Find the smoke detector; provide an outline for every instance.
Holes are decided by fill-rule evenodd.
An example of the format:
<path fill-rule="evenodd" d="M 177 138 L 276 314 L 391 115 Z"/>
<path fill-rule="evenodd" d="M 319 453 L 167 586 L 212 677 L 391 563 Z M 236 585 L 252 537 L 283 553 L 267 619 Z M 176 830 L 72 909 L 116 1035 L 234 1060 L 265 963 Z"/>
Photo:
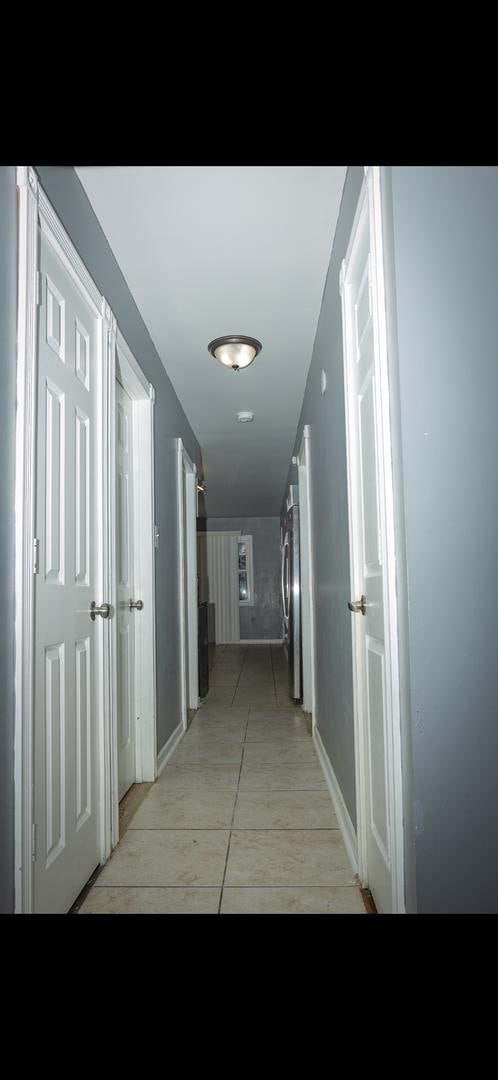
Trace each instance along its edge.
<path fill-rule="evenodd" d="M 254 413 L 249 411 L 242 411 L 237 413 L 237 420 L 242 423 L 248 423 L 254 421 Z"/>

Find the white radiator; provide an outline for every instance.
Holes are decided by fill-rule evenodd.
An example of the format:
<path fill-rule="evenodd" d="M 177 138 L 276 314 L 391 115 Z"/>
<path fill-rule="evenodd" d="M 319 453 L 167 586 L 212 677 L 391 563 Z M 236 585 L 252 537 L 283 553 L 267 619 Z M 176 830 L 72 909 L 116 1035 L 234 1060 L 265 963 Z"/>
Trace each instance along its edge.
<path fill-rule="evenodd" d="M 240 536 L 240 532 L 209 532 L 205 533 L 207 550 L 207 570 L 209 585 L 209 602 L 215 604 L 215 639 L 217 644 L 237 644 L 240 640 L 239 599 L 238 586 L 238 556 L 237 541 Z"/>

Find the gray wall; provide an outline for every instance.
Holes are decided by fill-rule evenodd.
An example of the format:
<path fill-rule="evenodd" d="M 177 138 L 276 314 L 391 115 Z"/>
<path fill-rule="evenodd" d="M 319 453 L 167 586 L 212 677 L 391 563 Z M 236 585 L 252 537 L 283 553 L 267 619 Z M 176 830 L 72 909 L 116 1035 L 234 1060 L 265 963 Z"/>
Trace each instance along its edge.
<path fill-rule="evenodd" d="M 71 166 L 37 166 L 37 172 L 45 191 L 98 287 L 110 304 L 122 333 L 145 374 L 155 387 L 155 479 L 156 521 L 160 529 L 160 545 L 156 555 L 157 741 L 159 751 L 181 718 L 178 586 L 178 526 L 176 506 L 176 458 L 175 437 L 182 437 L 189 455 L 202 472 L 201 454 L 199 446 L 110 247 L 76 174 Z"/>
<path fill-rule="evenodd" d="M 260 639 L 273 639 L 282 638 L 280 588 L 280 523 L 278 517 L 262 517 L 258 518 L 208 518 L 206 522 L 208 531 L 225 530 L 241 530 L 243 534 L 252 535 L 253 541 L 254 583 L 254 606 L 240 606 L 240 632 L 241 640 Z"/>
<path fill-rule="evenodd" d="M 409 167 L 383 167 L 382 188 L 386 248 L 386 289 L 390 369 L 400 641 L 406 892 L 407 910 L 423 913 L 498 912 L 498 813 L 498 680 L 495 570 L 498 547 L 498 463 L 496 305 L 498 274 L 498 167 Z M 354 167 L 348 172 L 294 452 L 299 450 L 303 424 L 311 424 L 311 438 L 317 620 L 317 723 L 354 822 L 355 818 L 354 760 L 350 624 L 347 615 L 349 568 L 341 314 L 338 280 L 362 179 L 362 169 Z M 327 394 L 321 398 L 319 382 L 322 366 L 328 374 Z M 297 479 L 291 466 L 288 480 Z"/>
<path fill-rule="evenodd" d="M 496 570 L 498 546 L 498 356 L 496 323 L 498 270 L 498 167 L 393 167 L 391 176 L 393 248 L 395 261 L 398 351 L 409 612 L 408 621 L 414 773 L 417 905 L 419 912 L 498 912 L 498 654 L 496 620 L 497 600 Z"/>
<path fill-rule="evenodd" d="M 314 346 L 293 453 L 298 455 L 304 424 L 311 424 L 311 468 L 316 624 L 316 722 L 342 791 L 352 822 L 356 827 L 356 815 L 351 627 L 347 603 L 349 596 L 349 549 L 341 302 L 339 288 L 340 265 L 346 253 L 363 176 L 363 168 L 355 166 L 348 169 L 323 297 Z M 321 395 L 320 382 L 322 368 L 327 373 L 327 391 Z M 297 482 L 297 468 L 290 466 L 288 482 Z"/>
<path fill-rule="evenodd" d="M 0 366 L 1 382 L 0 405 L 0 460 L 2 464 L 0 480 L 0 595 L 2 599 L 2 612 L 0 641 L 0 913 L 11 913 L 14 906 L 14 858 L 13 854 L 14 808 L 14 630 L 15 605 L 14 586 L 14 496 L 16 387 L 17 211 L 15 171 L 14 166 L 0 166 Z"/>

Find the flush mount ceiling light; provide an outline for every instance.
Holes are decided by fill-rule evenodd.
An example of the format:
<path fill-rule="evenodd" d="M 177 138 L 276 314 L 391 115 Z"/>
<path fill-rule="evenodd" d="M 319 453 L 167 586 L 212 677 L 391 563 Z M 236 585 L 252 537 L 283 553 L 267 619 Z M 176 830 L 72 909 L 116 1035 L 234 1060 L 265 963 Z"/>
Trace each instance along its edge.
<path fill-rule="evenodd" d="M 254 421 L 254 413 L 247 411 L 242 411 L 237 414 L 237 420 L 242 423 L 246 423 Z"/>
<path fill-rule="evenodd" d="M 225 366 L 237 371 L 250 365 L 263 347 L 257 339 L 243 335 L 226 335 L 217 338 L 210 342 L 208 349 L 212 356 Z"/>

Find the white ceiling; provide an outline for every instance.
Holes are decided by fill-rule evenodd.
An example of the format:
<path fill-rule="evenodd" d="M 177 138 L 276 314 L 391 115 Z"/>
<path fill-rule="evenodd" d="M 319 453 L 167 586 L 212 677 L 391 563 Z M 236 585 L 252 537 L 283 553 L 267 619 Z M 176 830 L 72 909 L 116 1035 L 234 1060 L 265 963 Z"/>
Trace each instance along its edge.
<path fill-rule="evenodd" d="M 118 262 L 202 450 L 206 483 L 206 504 L 208 516 L 262 516 L 279 514 L 306 382 L 346 172 L 344 166 L 87 166 L 75 168 Z M 236 373 L 222 367 L 206 351 L 211 339 L 229 333 L 244 333 L 260 339 L 264 348 L 249 369 Z M 239 410 L 253 410 L 256 419 L 250 424 L 239 424 L 235 417 Z"/>

